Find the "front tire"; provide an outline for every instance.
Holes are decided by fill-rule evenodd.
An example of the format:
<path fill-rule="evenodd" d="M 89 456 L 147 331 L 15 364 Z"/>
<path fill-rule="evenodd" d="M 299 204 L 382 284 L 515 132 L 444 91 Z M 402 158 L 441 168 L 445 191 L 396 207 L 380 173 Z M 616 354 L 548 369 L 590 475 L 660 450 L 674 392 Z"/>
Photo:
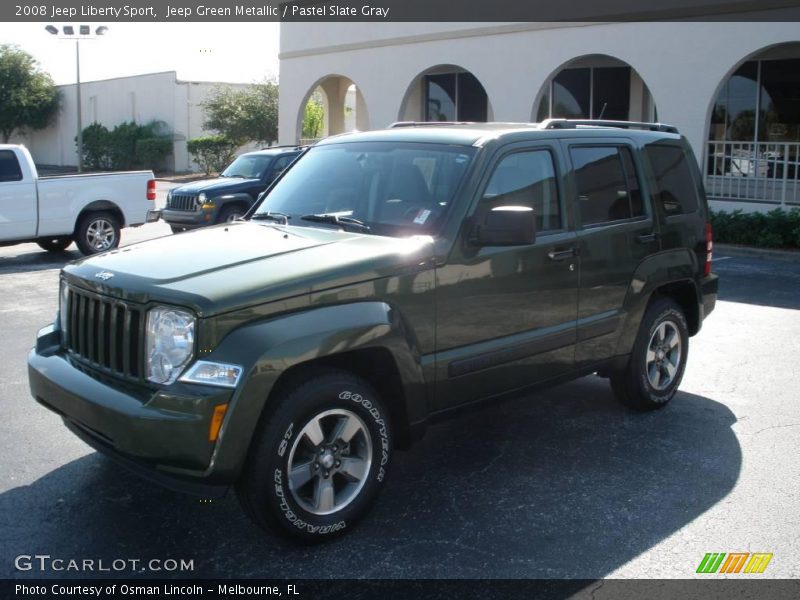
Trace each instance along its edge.
<path fill-rule="evenodd" d="M 230 223 L 243 218 L 246 213 L 246 210 L 239 206 L 235 205 L 223 209 L 220 213 L 217 219 L 216 223 Z"/>
<path fill-rule="evenodd" d="M 76 231 L 75 241 L 82 254 L 91 255 L 119 247 L 121 230 L 119 220 L 111 213 L 105 211 L 88 213 L 80 218 Z"/>
<path fill-rule="evenodd" d="M 368 382 L 345 372 L 325 369 L 315 372 L 310 378 L 278 399 L 274 412 L 264 419 L 257 430 L 247 463 L 237 486 L 237 494 L 246 512 L 259 526 L 285 534 L 304 542 L 319 542 L 345 533 L 368 512 L 385 480 L 392 448 L 388 413 Z"/>
<path fill-rule="evenodd" d="M 632 353 L 625 368 L 611 373 L 610 378 L 612 389 L 620 402 L 633 410 L 646 411 L 662 408 L 673 398 L 682 379 L 687 362 L 689 341 L 688 326 L 682 310 L 672 299 L 661 298 L 654 301 L 645 312 Z"/>

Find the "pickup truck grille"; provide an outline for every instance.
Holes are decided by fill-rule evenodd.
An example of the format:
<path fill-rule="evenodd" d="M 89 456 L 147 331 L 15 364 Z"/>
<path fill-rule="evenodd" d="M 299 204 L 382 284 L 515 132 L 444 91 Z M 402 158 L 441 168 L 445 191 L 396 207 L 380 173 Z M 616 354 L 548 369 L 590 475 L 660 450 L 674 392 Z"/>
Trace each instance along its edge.
<path fill-rule="evenodd" d="M 194 211 L 198 208 L 197 196 L 191 195 L 180 195 L 172 194 L 168 202 L 166 208 L 172 210 Z"/>
<path fill-rule="evenodd" d="M 129 379 L 142 380 L 143 374 L 143 330 L 144 326 L 143 311 L 120 301 L 107 298 L 70 287 L 68 297 L 65 345 L 72 357 L 92 367 L 108 373 Z"/>

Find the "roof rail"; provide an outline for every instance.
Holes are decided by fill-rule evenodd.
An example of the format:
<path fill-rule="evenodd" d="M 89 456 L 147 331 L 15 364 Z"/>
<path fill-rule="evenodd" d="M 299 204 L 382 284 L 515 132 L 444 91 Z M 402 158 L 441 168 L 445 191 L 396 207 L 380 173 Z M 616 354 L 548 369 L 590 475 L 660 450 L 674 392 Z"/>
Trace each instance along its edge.
<path fill-rule="evenodd" d="M 462 121 L 401 121 L 390 124 L 388 128 L 416 127 L 417 126 L 434 126 L 449 125 L 447 126 L 474 124 L 474 122 Z"/>
<path fill-rule="evenodd" d="M 306 145 L 298 144 L 287 144 L 283 145 L 276 145 L 264 147 L 260 148 L 260 150 L 268 150 L 286 148 L 290 148 L 300 150 L 306 147 Z"/>
<path fill-rule="evenodd" d="M 679 134 L 678 128 L 674 126 L 660 123 L 628 121 L 606 120 L 555 119 L 549 119 L 542 121 L 539 125 L 541 129 L 573 129 L 580 126 L 612 127 L 630 129 L 642 129 L 667 133 Z"/>

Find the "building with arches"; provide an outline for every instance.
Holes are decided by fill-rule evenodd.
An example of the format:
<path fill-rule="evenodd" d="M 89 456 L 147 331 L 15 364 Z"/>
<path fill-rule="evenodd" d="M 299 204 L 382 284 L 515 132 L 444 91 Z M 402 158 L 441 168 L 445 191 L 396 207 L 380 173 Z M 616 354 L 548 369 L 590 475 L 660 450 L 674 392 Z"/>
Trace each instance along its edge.
<path fill-rule="evenodd" d="M 688 139 L 703 170 L 712 207 L 756 210 L 800 205 L 800 22 L 769 22 L 500 23 L 282 23 L 280 66 L 280 143 L 291 144 L 301 139 L 304 106 L 313 92 L 324 92 L 327 136 L 346 131 L 345 123 L 359 130 L 381 128 L 394 122 L 443 120 L 531 122 L 550 117 L 656 120 L 677 126 Z M 348 91 L 356 100 L 346 106 Z"/>

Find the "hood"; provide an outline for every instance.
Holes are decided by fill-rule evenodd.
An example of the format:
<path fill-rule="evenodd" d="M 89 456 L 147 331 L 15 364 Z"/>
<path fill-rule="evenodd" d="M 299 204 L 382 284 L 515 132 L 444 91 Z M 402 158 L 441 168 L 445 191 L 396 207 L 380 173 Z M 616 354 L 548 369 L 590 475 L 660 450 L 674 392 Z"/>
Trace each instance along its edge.
<path fill-rule="evenodd" d="M 191 307 L 202 317 L 350 284 L 389 276 L 397 273 L 422 270 L 434 251 L 431 237 L 393 238 L 312 227 L 282 226 L 264 223 L 238 222 L 155 239 L 86 258 L 64 267 L 64 275 L 71 282 L 99 293 L 140 303 L 160 302 Z"/>
<path fill-rule="evenodd" d="M 257 179 L 247 179 L 227 177 L 219 177 L 217 178 L 201 180 L 176 187 L 170 191 L 174 194 L 195 195 L 204 192 L 209 195 L 225 192 L 229 192 L 248 187 L 261 182 Z"/>

